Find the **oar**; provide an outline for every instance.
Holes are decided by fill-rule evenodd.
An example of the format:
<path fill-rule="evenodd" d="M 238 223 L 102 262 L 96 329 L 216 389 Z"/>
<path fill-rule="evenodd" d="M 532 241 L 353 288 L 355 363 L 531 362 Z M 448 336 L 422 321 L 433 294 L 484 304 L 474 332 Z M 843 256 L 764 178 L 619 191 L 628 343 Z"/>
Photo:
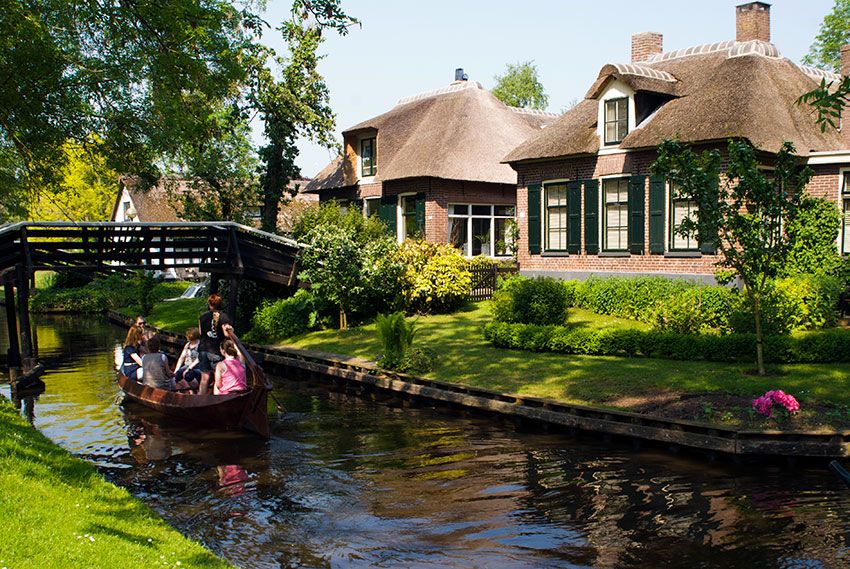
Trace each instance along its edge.
<path fill-rule="evenodd" d="M 850 471 L 846 470 L 837 460 L 834 460 L 829 463 L 829 468 L 840 478 L 850 487 Z"/>

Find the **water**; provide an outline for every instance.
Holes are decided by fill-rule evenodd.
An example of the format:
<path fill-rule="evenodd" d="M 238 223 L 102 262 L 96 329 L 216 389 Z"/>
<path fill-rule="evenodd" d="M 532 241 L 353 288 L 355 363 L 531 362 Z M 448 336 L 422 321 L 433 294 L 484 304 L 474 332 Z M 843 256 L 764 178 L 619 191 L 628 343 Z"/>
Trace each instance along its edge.
<path fill-rule="evenodd" d="M 268 442 L 234 432 L 214 432 L 163 419 L 134 404 L 122 406 L 112 369 L 114 347 L 124 333 L 99 319 L 41 317 L 38 330 L 41 355 L 50 371 L 43 377 L 48 389 L 35 402 L 35 425 L 62 446 L 96 464 L 108 478 L 139 496 L 175 527 L 241 567 L 601 567 L 705 567 L 850 567 L 850 492 L 820 464 L 799 467 L 737 466 L 595 442 L 591 439 L 522 432 L 484 418 L 428 409 L 407 409 L 328 392 L 319 387 L 275 378 L 276 394 L 288 406 L 288 416 L 273 423 L 274 437 Z"/>

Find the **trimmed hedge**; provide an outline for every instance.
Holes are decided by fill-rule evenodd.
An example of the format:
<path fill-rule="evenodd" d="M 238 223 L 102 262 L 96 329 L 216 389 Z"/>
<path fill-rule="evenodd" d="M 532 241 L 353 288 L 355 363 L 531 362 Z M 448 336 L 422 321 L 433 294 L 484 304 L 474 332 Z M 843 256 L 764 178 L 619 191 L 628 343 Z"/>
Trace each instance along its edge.
<path fill-rule="evenodd" d="M 610 329 L 601 330 L 564 326 L 544 326 L 516 323 L 490 322 L 484 329 L 485 338 L 497 347 L 530 351 L 573 354 L 621 356 L 641 356 L 664 359 L 687 360 L 703 360 L 723 362 L 751 362 L 755 360 L 756 343 L 754 334 L 714 335 L 684 334 L 656 330 Z M 766 336 L 765 341 L 765 360 L 772 363 L 826 363 L 850 361 L 850 332 L 843 330 L 822 331 L 802 333 L 791 336 Z"/>

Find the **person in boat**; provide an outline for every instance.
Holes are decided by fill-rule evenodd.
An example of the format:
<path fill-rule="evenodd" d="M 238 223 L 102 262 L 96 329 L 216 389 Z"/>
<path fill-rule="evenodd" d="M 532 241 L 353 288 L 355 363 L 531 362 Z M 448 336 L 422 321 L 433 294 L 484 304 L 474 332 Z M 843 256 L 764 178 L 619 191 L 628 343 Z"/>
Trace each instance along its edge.
<path fill-rule="evenodd" d="M 214 395 L 220 395 L 235 392 L 248 391 L 246 368 L 242 362 L 238 357 L 239 353 L 234 342 L 228 338 L 221 342 L 220 350 L 223 360 L 216 365 L 215 374 Z"/>
<path fill-rule="evenodd" d="M 150 331 L 146 328 L 147 324 L 145 318 L 139 314 L 134 321 L 134 327 L 138 328 L 141 333 L 141 340 L 139 350 L 140 354 L 147 353 L 147 341 L 150 337 L 152 335 Z"/>
<path fill-rule="evenodd" d="M 142 366 L 143 376 L 142 383 L 147 386 L 170 391 L 177 391 L 176 383 L 168 363 L 167 356 L 160 351 L 160 341 L 157 336 L 153 336 L 148 341 L 148 352 L 142 356 Z"/>
<path fill-rule="evenodd" d="M 142 358 L 140 352 L 142 337 L 141 329 L 137 326 L 133 326 L 129 330 L 124 343 L 122 364 L 120 370 L 123 375 L 131 379 L 142 380 Z"/>
<path fill-rule="evenodd" d="M 229 336 L 233 329 L 230 317 L 221 310 L 223 303 L 222 298 L 216 294 L 211 294 L 208 298 L 208 312 L 202 315 L 199 320 L 200 341 L 199 348 L 199 362 L 198 367 L 201 374 L 199 393 L 204 395 L 210 391 L 210 381 L 218 363 L 223 360 L 220 350 L 221 343 Z"/>
<path fill-rule="evenodd" d="M 192 389 L 197 389 L 201 378 L 201 373 L 198 368 L 199 360 L 199 346 L 200 334 L 198 328 L 191 328 L 186 331 L 187 342 L 176 363 L 175 379 L 177 383 L 184 381 Z"/>

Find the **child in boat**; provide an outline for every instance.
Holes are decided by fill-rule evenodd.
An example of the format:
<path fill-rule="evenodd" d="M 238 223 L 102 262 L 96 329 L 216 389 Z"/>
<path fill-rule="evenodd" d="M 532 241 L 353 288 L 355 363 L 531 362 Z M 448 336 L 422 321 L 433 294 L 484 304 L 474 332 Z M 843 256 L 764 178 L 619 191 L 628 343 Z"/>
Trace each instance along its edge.
<path fill-rule="evenodd" d="M 122 364 L 120 370 L 123 375 L 131 379 L 142 380 L 142 359 L 140 355 L 140 348 L 142 341 L 142 332 L 139 327 L 133 326 L 128 332 L 124 343 Z"/>
<path fill-rule="evenodd" d="M 242 362 L 238 359 L 238 351 L 234 342 L 229 339 L 221 341 L 220 351 L 224 359 L 216 365 L 215 372 L 214 394 L 218 395 L 242 391 L 246 391 L 248 387 L 245 367 Z"/>
<path fill-rule="evenodd" d="M 142 356 L 143 385 L 171 391 L 175 391 L 177 388 L 173 375 L 169 367 L 167 357 L 164 353 L 160 352 L 160 340 L 156 335 L 147 340 L 149 352 Z"/>
<path fill-rule="evenodd" d="M 178 384 L 183 380 L 190 389 L 197 389 L 201 374 L 199 367 L 199 356 L 198 352 L 200 335 L 198 328 L 191 328 L 186 331 L 187 342 L 176 364 L 175 379 Z"/>

